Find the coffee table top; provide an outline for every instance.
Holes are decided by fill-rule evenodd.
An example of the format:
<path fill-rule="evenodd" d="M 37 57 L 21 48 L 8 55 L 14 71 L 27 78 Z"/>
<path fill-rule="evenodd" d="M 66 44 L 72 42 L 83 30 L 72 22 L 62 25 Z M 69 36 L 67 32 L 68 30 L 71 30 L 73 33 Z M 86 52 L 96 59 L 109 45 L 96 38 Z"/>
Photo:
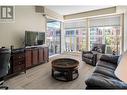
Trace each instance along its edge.
<path fill-rule="evenodd" d="M 56 59 L 52 61 L 52 67 L 63 68 L 73 68 L 78 66 L 79 64 L 79 62 L 77 60 L 69 58 L 58 58 L 60 59 Z"/>

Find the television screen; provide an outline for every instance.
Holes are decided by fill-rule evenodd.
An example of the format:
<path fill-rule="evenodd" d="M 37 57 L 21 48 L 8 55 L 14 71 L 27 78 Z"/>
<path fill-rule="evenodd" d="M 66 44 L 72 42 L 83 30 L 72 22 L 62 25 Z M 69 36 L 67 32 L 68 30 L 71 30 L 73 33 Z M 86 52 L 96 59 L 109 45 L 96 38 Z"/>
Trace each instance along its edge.
<path fill-rule="evenodd" d="M 43 32 L 37 32 L 29 31 L 25 31 L 25 46 L 29 46 L 42 45 L 45 43 L 45 33 Z"/>
<path fill-rule="evenodd" d="M 45 33 L 43 32 L 38 32 L 38 36 L 37 43 L 39 45 L 41 45 L 45 43 Z"/>

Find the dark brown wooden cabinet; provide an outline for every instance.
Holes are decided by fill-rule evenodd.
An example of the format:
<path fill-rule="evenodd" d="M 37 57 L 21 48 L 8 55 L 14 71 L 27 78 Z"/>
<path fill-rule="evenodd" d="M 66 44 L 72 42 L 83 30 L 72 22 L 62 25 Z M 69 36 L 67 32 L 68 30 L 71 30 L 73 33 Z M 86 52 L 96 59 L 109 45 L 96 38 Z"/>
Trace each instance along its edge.
<path fill-rule="evenodd" d="M 48 49 L 47 47 L 44 47 L 44 54 L 43 52 L 44 56 L 44 61 L 47 62 L 48 62 L 49 58 L 49 54 Z"/>
<path fill-rule="evenodd" d="M 27 69 L 40 64 L 48 62 L 49 58 L 48 53 L 48 47 L 28 47 L 30 48 L 26 48 L 25 51 L 25 55 L 26 67 Z"/>
<path fill-rule="evenodd" d="M 25 58 L 26 68 L 33 66 L 32 65 L 32 49 L 26 49 L 25 52 Z"/>
<path fill-rule="evenodd" d="M 43 63 L 44 61 L 44 55 L 43 51 L 44 53 L 44 48 L 39 48 L 38 50 L 39 56 L 38 54 L 38 59 L 39 63 Z"/>
<path fill-rule="evenodd" d="M 25 72 L 26 69 L 24 68 L 26 68 L 25 63 L 25 54 L 24 49 L 22 50 L 12 50 L 11 58 L 11 62 L 9 63 L 11 63 L 11 67 L 12 71 L 11 74 L 15 74 L 23 71 Z"/>
<path fill-rule="evenodd" d="M 32 64 L 35 65 L 39 63 L 38 60 L 38 54 L 39 56 L 38 52 L 38 48 L 33 48 L 32 51 Z"/>
<path fill-rule="evenodd" d="M 13 49 L 11 53 L 10 68 L 9 72 L 7 77 L 10 77 L 17 74 L 21 72 L 26 72 L 26 69 L 28 69 L 40 64 L 48 62 L 49 58 L 48 53 L 48 47 L 42 47 L 44 46 L 40 47 L 41 46 L 37 47 L 31 47 L 27 48 Z"/>

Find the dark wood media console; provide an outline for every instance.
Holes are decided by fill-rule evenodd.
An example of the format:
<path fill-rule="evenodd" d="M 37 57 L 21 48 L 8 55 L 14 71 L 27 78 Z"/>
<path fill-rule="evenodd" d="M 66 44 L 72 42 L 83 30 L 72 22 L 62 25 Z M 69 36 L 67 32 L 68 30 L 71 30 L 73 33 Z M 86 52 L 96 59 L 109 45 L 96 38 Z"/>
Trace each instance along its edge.
<path fill-rule="evenodd" d="M 12 76 L 21 72 L 26 72 L 27 69 L 31 68 L 40 64 L 48 62 L 49 58 L 49 56 L 48 47 L 42 46 L 35 46 L 37 47 L 33 47 L 18 49 L 13 49 L 11 55 L 10 64 L 10 68 L 8 76 Z"/>
<path fill-rule="evenodd" d="M 27 69 L 40 64 L 48 62 L 49 58 L 49 53 L 48 55 L 49 51 L 48 53 L 48 47 L 33 47 L 29 48 L 26 48 L 25 51 L 25 59 L 26 67 Z"/>

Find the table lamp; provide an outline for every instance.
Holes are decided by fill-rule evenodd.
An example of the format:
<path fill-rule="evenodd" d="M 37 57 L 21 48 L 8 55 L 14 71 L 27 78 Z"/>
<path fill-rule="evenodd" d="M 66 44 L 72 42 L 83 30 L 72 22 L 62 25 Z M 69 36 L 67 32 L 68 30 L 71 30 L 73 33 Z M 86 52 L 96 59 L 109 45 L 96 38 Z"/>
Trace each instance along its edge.
<path fill-rule="evenodd" d="M 126 76 L 127 72 L 127 50 L 122 56 L 120 59 L 120 62 L 119 62 L 117 67 L 115 71 L 115 75 L 122 81 L 126 83 L 127 83 L 127 74 Z"/>

